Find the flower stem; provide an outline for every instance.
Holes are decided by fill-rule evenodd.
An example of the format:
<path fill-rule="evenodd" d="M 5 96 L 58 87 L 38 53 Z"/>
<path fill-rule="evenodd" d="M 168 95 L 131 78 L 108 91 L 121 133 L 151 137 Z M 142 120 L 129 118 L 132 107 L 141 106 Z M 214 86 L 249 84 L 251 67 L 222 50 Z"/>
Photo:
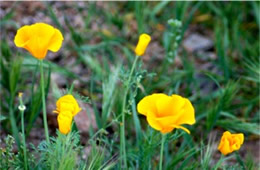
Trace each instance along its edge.
<path fill-rule="evenodd" d="M 42 99 L 43 115 L 44 126 L 45 132 L 46 140 L 49 144 L 49 135 L 48 130 L 47 117 L 46 106 L 45 95 L 45 91 L 44 87 L 45 87 L 44 81 L 43 66 L 43 60 L 40 60 L 40 65 L 41 81 L 41 85 Z"/>
<path fill-rule="evenodd" d="M 122 116 L 122 124 L 120 126 L 120 152 L 121 162 L 121 166 L 123 165 L 124 168 L 127 169 L 126 153 L 125 136 L 125 112 L 126 106 L 127 96 L 130 86 L 130 85 L 134 70 L 135 70 L 136 64 L 139 58 L 139 56 L 136 56 L 130 72 L 126 85 L 125 92 L 123 98 L 123 102 L 121 114 Z"/>
<path fill-rule="evenodd" d="M 160 155 L 160 159 L 159 170 L 162 170 L 163 157 L 164 145 L 166 137 L 166 134 L 162 134 L 161 146 Z"/>
<path fill-rule="evenodd" d="M 23 144 L 24 145 L 23 148 L 24 156 L 25 170 L 29 169 L 28 168 L 27 164 L 27 160 L 26 145 L 25 137 L 24 122 L 24 111 L 22 111 L 21 121 L 22 125 L 22 130 Z"/>
<path fill-rule="evenodd" d="M 74 90 L 74 81 L 73 81 L 71 86 L 68 92 L 68 94 L 72 94 L 73 88 Z"/>
<path fill-rule="evenodd" d="M 22 96 L 23 95 L 19 95 L 19 100 L 20 102 L 19 109 L 21 112 L 21 118 L 22 134 L 23 150 L 24 154 L 24 158 L 25 170 L 29 169 L 28 168 L 27 161 L 26 144 L 25 136 L 24 123 L 24 113 L 25 107 L 23 103 Z"/>

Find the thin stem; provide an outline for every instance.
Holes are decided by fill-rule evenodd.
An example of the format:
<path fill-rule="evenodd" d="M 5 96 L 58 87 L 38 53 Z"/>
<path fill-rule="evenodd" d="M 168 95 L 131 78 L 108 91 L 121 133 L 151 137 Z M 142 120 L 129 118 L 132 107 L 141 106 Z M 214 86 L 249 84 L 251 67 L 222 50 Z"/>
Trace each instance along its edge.
<path fill-rule="evenodd" d="M 72 94 L 72 93 L 74 86 L 74 82 L 72 82 L 72 84 L 69 90 L 68 94 Z"/>
<path fill-rule="evenodd" d="M 24 111 L 20 111 L 22 112 L 21 120 L 22 126 L 22 133 L 23 143 L 24 147 L 23 145 L 24 158 L 25 168 L 27 170 L 28 168 L 27 164 L 27 160 L 26 145 L 25 137 L 24 122 Z"/>
<path fill-rule="evenodd" d="M 23 150 L 24 154 L 24 158 L 25 170 L 27 170 L 28 169 L 27 160 L 26 144 L 25 135 L 24 120 L 24 113 L 25 107 L 23 103 L 22 97 L 22 93 L 20 96 L 19 94 L 19 100 L 20 102 L 19 109 L 21 112 L 21 118 L 22 134 Z"/>
<path fill-rule="evenodd" d="M 40 65 L 41 81 L 41 85 L 42 99 L 43 115 L 44 125 L 46 140 L 49 144 L 49 135 L 48 130 L 47 117 L 46 106 L 45 95 L 45 91 L 44 87 L 45 87 L 44 81 L 43 66 L 43 60 L 40 60 Z"/>
<path fill-rule="evenodd" d="M 162 134 L 161 146 L 160 155 L 160 159 L 159 170 L 162 170 L 163 157 L 164 145 L 166 137 L 166 134 Z"/>
<path fill-rule="evenodd" d="M 127 96 L 129 90 L 132 77 L 134 70 L 136 66 L 136 64 L 138 60 L 139 56 L 136 56 L 130 72 L 126 85 L 125 92 L 123 98 L 122 113 L 121 111 L 122 117 L 122 123 L 120 125 L 120 151 L 121 161 L 121 165 L 125 165 L 123 167 L 127 169 L 126 153 L 125 138 L 125 110 L 126 106 Z"/>

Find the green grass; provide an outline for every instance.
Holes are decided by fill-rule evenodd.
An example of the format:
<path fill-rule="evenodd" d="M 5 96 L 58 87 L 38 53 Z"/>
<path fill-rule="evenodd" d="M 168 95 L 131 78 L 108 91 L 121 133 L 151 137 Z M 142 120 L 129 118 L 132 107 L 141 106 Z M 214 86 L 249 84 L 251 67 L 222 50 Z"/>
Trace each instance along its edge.
<path fill-rule="evenodd" d="M 18 109 L 18 92 L 24 92 L 24 103 L 27 108 L 24 113 L 29 169 L 120 169 L 120 128 L 124 89 L 135 57 L 133 50 L 137 42 L 139 34 L 145 32 L 152 36 L 152 40 L 147 52 L 147 56 L 139 59 L 131 81 L 127 97 L 125 111 L 126 153 L 128 169 L 158 169 L 161 140 L 161 135 L 147 124 L 146 119 L 137 112 L 136 105 L 144 96 L 157 92 L 169 94 L 175 93 L 189 98 L 194 106 L 196 113 L 196 124 L 188 127 L 191 132 L 191 136 L 178 129 L 167 135 L 163 153 L 164 161 L 163 169 L 209 169 L 218 167 L 222 169 L 242 169 L 241 164 L 234 154 L 219 160 L 221 154 L 215 148 L 224 130 L 245 134 L 245 143 L 239 152 L 247 169 L 259 169 L 259 160 L 254 160 L 247 150 L 252 144 L 256 145 L 260 135 L 259 122 L 259 98 L 260 68 L 259 29 L 260 25 L 259 16 L 260 2 L 146 2 L 141 2 L 104 2 L 100 4 L 96 2 L 84 2 L 82 7 L 75 2 L 70 5 L 64 3 L 57 9 L 54 2 L 43 2 L 43 8 L 34 13 L 41 12 L 50 20 L 50 24 L 61 30 L 66 38 L 56 60 L 44 59 L 45 92 L 47 97 L 56 99 L 67 92 L 72 83 L 79 82 L 73 89 L 73 94 L 78 94 L 77 99 L 89 104 L 89 108 L 85 108 L 89 117 L 94 115 L 95 119 L 88 133 L 87 140 L 82 140 L 82 135 L 74 131 L 67 136 L 56 133 L 56 129 L 49 127 L 51 138 L 51 145 L 43 141 L 37 146 L 33 147 L 27 142 L 33 127 L 44 128 L 41 124 L 37 124 L 37 120 L 42 119 L 42 108 L 40 86 L 39 62 L 24 50 L 14 47 L 13 40 L 15 32 L 24 23 L 17 19 L 17 15 L 29 16 L 18 12 L 23 2 L 10 3 L 9 8 L 5 9 L 5 13 L 0 22 L 1 32 L 1 76 L 0 90 L 1 100 L 1 133 L 13 135 L 18 152 L 14 153 L 12 147 L 14 141 L 11 137 L 7 137 L 7 147 L 1 147 L 1 169 L 16 168 L 22 168 L 24 160 L 20 134 L 21 130 L 20 113 Z M 182 44 L 188 33 L 194 27 L 214 41 L 214 47 L 210 50 L 218 57 L 214 59 L 208 58 L 203 62 L 199 55 L 194 55 L 185 50 Z M 50 79 L 53 72 L 61 75 L 66 81 L 66 87 L 60 87 Z M 67 9 L 75 10 L 82 18 L 82 26 L 74 26 L 73 21 L 73 15 Z M 82 148 L 90 148 L 86 159 Z M 196 18 L 206 15 L 210 18 L 201 21 Z M 73 68 L 81 68 L 80 73 L 75 73 Z M 211 68 L 203 67 L 205 63 L 210 64 Z M 54 101 L 47 100 L 47 105 Z M 71 59 L 75 59 L 71 66 Z M 223 165 L 222 160 L 228 164 Z M 255 149 L 260 150 L 258 145 Z"/>

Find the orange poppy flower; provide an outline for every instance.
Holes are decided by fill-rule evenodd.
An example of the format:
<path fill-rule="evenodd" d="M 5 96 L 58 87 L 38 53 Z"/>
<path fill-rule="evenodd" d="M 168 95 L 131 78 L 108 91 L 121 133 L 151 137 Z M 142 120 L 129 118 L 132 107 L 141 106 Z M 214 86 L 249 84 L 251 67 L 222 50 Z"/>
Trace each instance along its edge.
<path fill-rule="evenodd" d="M 228 131 L 227 131 L 225 132 L 224 132 L 221 138 L 220 143 L 218 147 L 218 149 L 222 154 L 226 155 L 233 152 L 234 151 L 239 150 L 244 141 L 244 135 L 242 133 L 236 134 L 232 134 Z"/>
<path fill-rule="evenodd" d="M 186 124 L 192 125 L 196 122 L 195 117 L 195 112 L 193 107 L 190 101 L 189 100 L 178 95 L 172 94 L 174 95 L 170 96 L 160 93 L 156 93 L 158 94 L 153 94 L 145 97 L 138 103 L 137 108 L 138 112 L 143 115 L 146 116 L 148 122 L 151 127 L 161 132 L 162 133 L 166 133 L 170 132 L 176 128 L 184 129 L 187 133 L 191 132 L 186 128 L 181 125 Z"/>
<path fill-rule="evenodd" d="M 20 47 L 25 49 L 29 51 L 35 58 L 40 59 L 44 59 L 46 55 L 48 50 L 52 51 L 53 52 L 57 52 L 60 48 L 62 44 L 63 38 L 63 37 L 60 31 L 50 25 L 43 23 L 37 23 L 30 25 L 26 25 L 18 29 L 17 33 L 15 37 L 14 42 L 17 47 Z"/>
<path fill-rule="evenodd" d="M 55 111 L 54 112 L 58 114 L 57 120 L 58 120 L 59 129 L 61 133 L 65 134 L 69 133 L 71 129 L 71 125 L 73 117 L 79 112 L 81 111 L 81 109 L 78 104 L 75 98 L 71 95 L 66 95 L 62 97 L 56 102 L 56 107 L 57 107 Z"/>

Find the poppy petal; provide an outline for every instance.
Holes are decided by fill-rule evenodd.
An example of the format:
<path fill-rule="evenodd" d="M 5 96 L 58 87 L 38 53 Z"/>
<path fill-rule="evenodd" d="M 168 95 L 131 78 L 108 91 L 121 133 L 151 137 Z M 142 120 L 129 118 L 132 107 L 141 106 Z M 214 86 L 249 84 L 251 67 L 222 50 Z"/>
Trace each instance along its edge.
<path fill-rule="evenodd" d="M 48 47 L 49 50 L 53 52 L 57 52 L 61 47 L 63 39 L 62 33 L 57 29 L 55 29 L 55 31 L 51 39 L 50 40 Z"/>
<path fill-rule="evenodd" d="M 162 117 L 171 116 L 172 111 L 171 113 L 172 106 L 173 108 L 174 106 L 172 105 L 172 101 L 171 97 L 170 97 L 167 95 L 163 94 L 156 102 L 157 114 L 158 117 Z"/>
<path fill-rule="evenodd" d="M 195 123 L 196 122 L 195 117 L 195 112 L 193 107 L 191 103 L 188 99 L 184 99 L 185 103 L 182 109 L 182 111 L 180 111 L 181 115 L 177 121 L 176 124 L 180 125 L 183 124 L 187 124 L 191 125 Z"/>
<path fill-rule="evenodd" d="M 62 134 L 66 134 L 70 132 L 71 128 L 72 118 L 72 116 L 68 116 L 67 114 L 59 114 L 57 120 L 58 118 L 58 121 L 59 129 Z"/>
<path fill-rule="evenodd" d="M 30 33 L 31 27 L 26 25 L 26 26 L 21 27 L 17 32 L 16 36 L 15 37 L 14 42 L 17 47 L 24 47 L 30 39 L 31 38 Z"/>
<path fill-rule="evenodd" d="M 158 122 L 156 119 L 156 118 L 152 112 L 148 112 L 147 116 L 147 120 L 150 126 L 155 129 L 160 131 L 162 128 L 162 127 Z"/>
<path fill-rule="evenodd" d="M 188 133 L 189 135 L 190 133 L 190 131 L 186 128 L 182 126 L 180 126 L 172 125 L 172 127 L 179 129 L 181 129 Z"/>
<path fill-rule="evenodd" d="M 161 93 L 157 94 L 153 94 L 145 97 L 138 103 L 137 107 L 137 111 L 141 114 L 145 115 L 146 116 L 148 112 L 150 112 L 157 113 L 156 104 L 155 104 L 157 100 L 159 100 L 163 95 L 164 97 L 164 94 L 160 94 Z"/>

